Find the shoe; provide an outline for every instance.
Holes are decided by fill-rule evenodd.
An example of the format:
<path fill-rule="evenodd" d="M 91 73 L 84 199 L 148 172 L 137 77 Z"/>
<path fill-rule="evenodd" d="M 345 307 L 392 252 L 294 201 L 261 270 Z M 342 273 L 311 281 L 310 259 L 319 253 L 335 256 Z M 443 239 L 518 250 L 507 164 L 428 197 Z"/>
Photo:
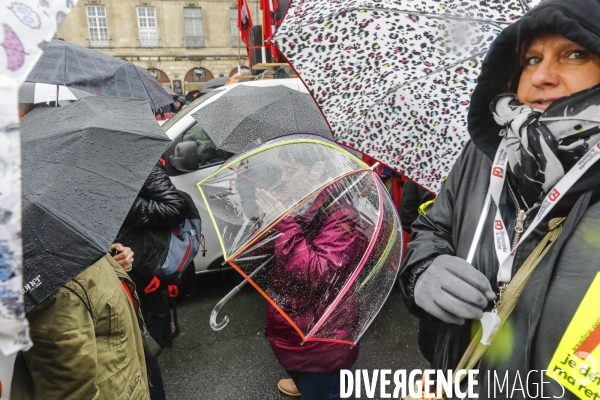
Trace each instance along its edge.
<path fill-rule="evenodd" d="M 288 378 L 286 379 L 281 379 L 278 384 L 278 389 L 283 393 L 286 395 L 290 396 L 297 397 L 301 395 L 298 389 L 294 383 L 292 379 Z"/>

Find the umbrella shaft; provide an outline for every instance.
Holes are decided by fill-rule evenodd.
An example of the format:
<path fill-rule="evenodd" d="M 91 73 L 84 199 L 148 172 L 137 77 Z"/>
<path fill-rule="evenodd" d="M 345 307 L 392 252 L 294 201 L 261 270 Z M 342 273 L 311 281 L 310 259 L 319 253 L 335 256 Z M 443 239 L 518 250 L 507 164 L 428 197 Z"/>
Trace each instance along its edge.
<path fill-rule="evenodd" d="M 477 250 L 479 242 L 483 229 L 489 210 L 491 203 L 491 192 L 492 191 L 488 190 L 486 197 L 484 201 L 484 204 L 480 218 L 471 244 L 469 252 L 467 256 L 466 261 L 471 264 L 473 260 L 476 249 Z"/>
<path fill-rule="evenodd" d="M 250 280 L 268 264 L 272 261 L 275 256 L 274 255 L 270 257 L 266 260 L 266 261 L 254 270 L 248 277 Z M 238 291 L 249 281 L 245 280 L 233 289 Z"/>

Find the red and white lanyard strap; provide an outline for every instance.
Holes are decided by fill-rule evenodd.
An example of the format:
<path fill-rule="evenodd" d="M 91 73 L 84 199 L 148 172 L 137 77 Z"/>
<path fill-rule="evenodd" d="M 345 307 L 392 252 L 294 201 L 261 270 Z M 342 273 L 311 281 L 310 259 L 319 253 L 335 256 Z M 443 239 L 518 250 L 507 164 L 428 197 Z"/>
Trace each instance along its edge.
<path fill-rule="evenodd" d="M 563 177 L 548 193 L 544 199 L 537 214 L 528 229 L 523 233 L 515 247 L 511 250 L 510 240 L 506 229 L 506 225 L 502 219 L 499 206 L 500 202 L 500 197 L 506 177 L 507 165 L 507 139 L 503 138 L 497 151 L 491 171 L 490 184 L 491 197 L 496 205 L 496 213 L 494 221 L 494 244 L 499 264 L 498 283 L 509 283 L 512 277 L 512 268 L 514 260 L 514 253 L 518 247 L 528 236 L 552 209 L 558 201 L 600 157 L 600 142 L 593 145 L 586 153 Z"/>

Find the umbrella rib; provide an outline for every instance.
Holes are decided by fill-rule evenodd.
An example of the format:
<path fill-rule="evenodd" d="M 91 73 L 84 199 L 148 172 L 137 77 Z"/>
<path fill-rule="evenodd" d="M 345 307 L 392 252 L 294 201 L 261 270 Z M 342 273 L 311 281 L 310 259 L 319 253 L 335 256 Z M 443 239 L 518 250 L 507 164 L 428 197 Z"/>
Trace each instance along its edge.
<path fill-rule="evenodd" d="M 483 23 L 504 25 L 508 26 L 514 22 L 505 21 L 501 21 L 463 17 L 452 15 L 435 14 L 425 13 L 418 11 L 411 11 L 395 10 L 372 7 L 354 7 L 352 8 L 340 10 L 328 15 L 313 19 L 303 24 L 295 25 L 293 30 L 300 29 L 315 23 L 320 20 L 332 19 L 342 13 L 346 13 L 359 10 L 376 11 L 390 13 L 396 13 L 408 15 L 417 15 L 423 17 L 461 21 L 466 21 Z M 277 35 L 270 40 L 271 41 L 279 39 L 279 35 Z M 285 31 L 282 31 L 282 36 L 286 35 Z"/>
<path fill-rule="evenodd" d="M 207 207 L 207 211 L 217 234 L 217 237 L 221 246 L 222 253 L 226 261 L 228 259 L 226 250 L 222 235 L 219 228 L 214 216 L 211 208 L 203 190 L 202 189 L 201 183 L 208 178 L 206 178 L 197 184 L 196 185 L 203 199 L 203 200 Z"/>
<path fill-rule="evenodd" d="M 67 53 L 67 46 L 65 46 L 63 47 L 64 53 L 64 60 L 65 58 L 64 69 L 63 81 L 62 83 L 66 85 L 67 79 L 68 68 L 67 66 L 68 62 Z M 58 99 L 57 100 L 58 102 Z"/>
<path fill-rule="evenodd" d="M 393 284 L 389 289 L 387 294 L 386 295 L 386 301 L 382 302 L 381 305 L 378 310 L 374 313 L 369 321 L 365 326 L 369 327 L 375 319 L 379 314 L 380 311 L 383 307 L 393 288 Z M 366 330 L 362 331 L 356 339 L 357 343 L 362 337 L 366 331 Z M 360 290 L 365 282 L 364 281 L 358 289 L 359 290 Z M 398 269 L 396 272 L 396 277 L 398 273 Z M 391 248 L 390 250 L 387 255 L 391 252 Z M 393 231 L 397 234 L 396 230 Z M 368 276 L 370 277 L 373 272 Z M 395 223 L 395 227 L 396 229 L 396 225 Z"/>
<path fill-rule="evenodd" d="M 371 109 L 376 105 L 384 101 L 387 96 L 395 91 L 419 81 L 426 79 L 440 72 L 442 72 L 455 67 L 467 61 L 475 59 L 487 53 L 487 51 L 483 51 L 471 57 L 463 59 L 455 63 L 436 70 L 426 75 L 398 85 L 392 88 L 369 106 L 365 113 L 360 115 L 348 125 L 348 130 L 356 124 L 359 120 L 363 119 L 370 109 Z"/>
<path fill-rule="evenodd" d="M 360 290 L 371 278 L 374 272 L 379 269 L 383 264 L 384 259 L 388 259 L 387 258 L 392 249 L 392 246 L 397 236 L 398 232 L 397 220 L 394 218 L 394 224 L 391 235 L 385 248 L 382 254 L 377 261 L 369 274 L 359 285 L 358 290 Z"/>
<path fill-rule="evenodd" d="M 156 105 L 147 87 L 146 88 L 146 84 L 141 75 L 137 67 L 133 63 L 133 67 L 141 82 L 148 96 L 148 98 L 152 105 L 151 108 L 154 109 L 159 108 L 157 107 L 153 107 L 156 106 Z"/>
<path fill-rule="evenodd" d="M 530 10 L 531 10 L 531 8 L 530 6 L 526 4 L 524 0 L 519 0 L 519 2 L 522 8 L 524 13 Z"/>
<path fill-rule="evenodd" d="M 455 67 L 467 61 L 475 59 L 487 53 L 487 49 L 486 51 L 482 51 L 470 57 L 462 59 L 453 64 L 440 68 L 426 75 L 398 85 L 389 90 L 383 97 L 387 96 L 389 94 L 394 91 L 417 82 L 428 78 L 434 75 L 447 70 Z M 379 100 L 373 104 L 375 105 L 383 100 Z"/>
<path fill-rule="evenodd" d="M 251 252 L 259 248 L 260 247 L 270 243 L 271 242 L 282 236 L 282 233 L 280 233 L 275 235 L 267 237 L 265 240 L 255 242 L 254 245 L 246 249 L 247 252 Z M 238 258 L 234 261 L 241 261 L 242 259 L 243 258 Z M 244 258 L 245 259 L 249 257 Z"/>

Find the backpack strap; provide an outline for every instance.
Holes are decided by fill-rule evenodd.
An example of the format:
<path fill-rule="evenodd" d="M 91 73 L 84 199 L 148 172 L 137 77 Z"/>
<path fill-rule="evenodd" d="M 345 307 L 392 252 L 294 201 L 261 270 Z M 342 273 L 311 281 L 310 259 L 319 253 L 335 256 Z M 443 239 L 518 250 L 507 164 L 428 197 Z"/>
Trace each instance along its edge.
<path fill-rule="evenodd" d="M 177 316 L 177 312 L 176 305 L 177 300 L 176 300 L 179 295 L 179 290 L 177 285 L 169 285 L 168 291 L 169 295 L 169 304 L 171 315 L 171 340 L 178 336 L 180 332 L 179 327 Z"/>
<path fill-rule="evenodd" d="M 156 276 L 154 276 L 150 282 L 144 289 L 144 293 L 148 294 L 153 292 L 159 289 L 161 284 L 161 283 L 158 277 Z"/>

